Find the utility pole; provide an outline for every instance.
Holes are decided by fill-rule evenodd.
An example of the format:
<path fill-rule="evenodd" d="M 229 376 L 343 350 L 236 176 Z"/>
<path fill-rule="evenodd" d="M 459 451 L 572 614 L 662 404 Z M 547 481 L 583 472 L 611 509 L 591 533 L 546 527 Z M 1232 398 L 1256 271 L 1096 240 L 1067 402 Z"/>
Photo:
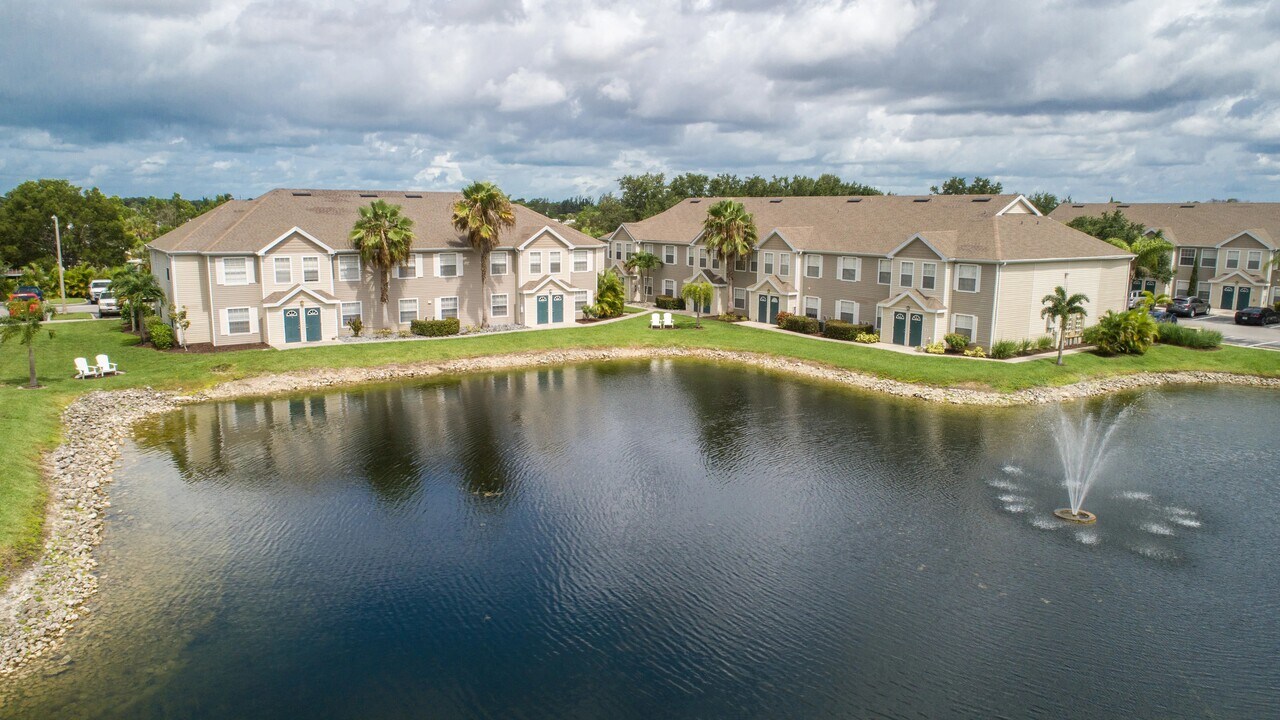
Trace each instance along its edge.
<path fill-rule="evenodd" d="M 63 315 L 66 313 L 66 303 L 65 280 L 60 240 L 60 225 L 57 215 L 50 216 L 54 225 L 56 250 L 59 274 L 60 294 Z"/>

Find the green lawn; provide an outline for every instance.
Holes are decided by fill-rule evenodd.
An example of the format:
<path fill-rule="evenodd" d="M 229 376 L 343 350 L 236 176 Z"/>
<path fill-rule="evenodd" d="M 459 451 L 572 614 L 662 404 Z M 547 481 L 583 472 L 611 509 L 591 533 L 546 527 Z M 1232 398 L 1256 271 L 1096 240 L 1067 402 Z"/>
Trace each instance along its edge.
<path fill-rule="evenodd" d="M 38 376 L 45 389 L 34 391 L 17 389 L 26 382 L 26 352 L 17 345 L 0 346 L 0 438 L 4 443 L 7 468 L 0 478 L 0 574 L 38 552 L 44 500 L 38 465 L 39 454 L 59 441 L 59 411 L 79 394 L 90 390 L 148 386 L 164 389 L 197 389 L 231 379 L 264 373 L 315 368 L 366 366 L 451 359 L 534 350 L 580 347 L 701 347 L 769 353 L 847 368 L 907 382 L 1011 391 L 1035 386 L 1062 385 L 1096 377 L 1145 371 L 1206 370 L 1280 376 L 1280 353 L 1229 347 L 1210 352 L 1158 345 L 1142 357 L 1101 358 L 1087 353 L 1069 356 L 1065 367 L 1055 366 L 1052 356 L 1023 363 L 1009 364 L 903 354 L 860 345 L 828 342 L 703 319 L 703 330 L 692 329 L 693 319 L 677 315 L 678 330 L 649 330 L 647 314 L 607 325 L 429 341 L 353 344 L 284 351 L 260 350 L 185 355 L 135 347 L 136 337 L 119 332 L 119 320 L 55 325 L 56 338 L 40 340 L 37 349 Z M 73 357 L 90 357 L 107 352 L 126 374 L 90 381 L 73 380 Z"/>

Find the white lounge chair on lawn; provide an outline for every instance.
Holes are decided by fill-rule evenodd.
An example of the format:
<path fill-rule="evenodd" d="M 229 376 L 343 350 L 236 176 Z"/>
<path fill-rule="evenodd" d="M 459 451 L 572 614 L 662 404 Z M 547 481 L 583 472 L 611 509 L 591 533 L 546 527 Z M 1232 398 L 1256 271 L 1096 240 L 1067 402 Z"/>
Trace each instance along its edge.
<path fill-rule="evenodd" d="M 650 325 L 651 329 L 661 329 L 662 326 L 660 313 L 651 313 L 651 323 Z"/>
<path fill-rule="evenodd" d="M 93 376 L 101 377 L 101 372 L 98 367 L 88 365 L 87 360 L 82 357 L 76 357 L 74 362 L 77 372 L 75 379 L 84 379 Z"/>
<path fill-rule="evenodd" d="M 118 373 L 118 369 L 117 364 L 110 362 L 108 356 L 104 354 L 98 354 L 95 359 L 100 374 L 105 374 L 109 373 L 114 374 Z"/>
<path fill-rule="evenodd" d="M 668 312 L 663 314 L 663 328 L 674 328 L 674 323 L 672 313 Z"/>

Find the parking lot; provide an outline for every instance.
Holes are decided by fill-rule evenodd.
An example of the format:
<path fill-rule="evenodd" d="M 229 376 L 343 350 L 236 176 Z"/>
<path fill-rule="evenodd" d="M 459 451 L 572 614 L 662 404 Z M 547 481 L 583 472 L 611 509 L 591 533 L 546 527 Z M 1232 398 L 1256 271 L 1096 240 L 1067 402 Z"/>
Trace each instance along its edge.
<path fill-rule="evenodd" d="M 1274 350 L 1280 350 L 1280 324 L 1267 326 L 1236 325 L 1231 314 L 1214 314 L 1195 318 L 1179 318 L 1180 325 L 1216 330 L 1223 334 L 1225 343 L 1234 345 Z"/>

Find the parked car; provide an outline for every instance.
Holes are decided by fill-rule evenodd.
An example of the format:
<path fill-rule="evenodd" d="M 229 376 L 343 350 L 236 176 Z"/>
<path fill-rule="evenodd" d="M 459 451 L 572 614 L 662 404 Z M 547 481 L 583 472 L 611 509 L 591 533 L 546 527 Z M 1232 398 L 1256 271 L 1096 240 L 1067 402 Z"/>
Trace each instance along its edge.
<path fill-rule="evenodd" d="M 89 299 L 91 303 L 97 303 L 101 294 L 108 289 L 112 281 L 105 279 L 95 279 L 89 285 Z"/>
<path fill-rule="evenodd" d="M 1245 324 L 1265 326 L 1271 324 L 1280 323 L 1280 313 L 1271 308 L 1257 307 L 1247 307 L 1236 312 L 1234 316 L 1234 322 L 1237 324 Z"/>
<path fill-rule="evenodd" d="M 1177 315 L 1167 310 L 1152 309 L 1149 313 L 1150 317 L 1157 322 L 1166 323 L 1177 324 L 1178 319 Z"/>
<path fill-rule="evenodd" d="M 1197 296 L 1180 296 L 1173 298 L 1172 303 L 1166 308 L 1169 312 L 1182 317 L 1194 317 L 1200 315 L 1207 315 L 1210 311 L 1210 305 L 1207 301 Z"/>
<path fill-rule="evenodd" d="M 109 290 L 105 290 L 99 294 L 98 307 L 99 316 L 116 315 L 120 315 L 121 311 L 118 302 L 113 293 Z"/>
<path fill-rule="evenodd" d="M 37 286 L 18 286 L 14 292 L 9 295 L 9 300 L 30 299 L 38 299 L 43 302 L 44 298 L 43 292 Z"/>
<path fill-rule="evenodd" d="M 1138 290 L 1134 290 L 1129 292 L 1127 308 L 1133 309 L 1141 305 L 1144 300 L 1144 291 Z"/>

